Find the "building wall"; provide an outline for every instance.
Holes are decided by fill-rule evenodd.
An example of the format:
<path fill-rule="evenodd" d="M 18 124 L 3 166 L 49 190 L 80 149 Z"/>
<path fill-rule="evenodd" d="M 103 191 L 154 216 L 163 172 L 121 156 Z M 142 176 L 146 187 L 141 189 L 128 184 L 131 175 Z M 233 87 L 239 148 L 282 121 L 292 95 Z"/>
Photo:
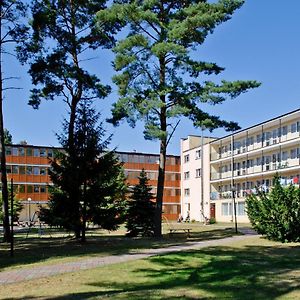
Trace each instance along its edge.
<path fill-rule="evenodd" d="M 210 218 L 210 208 L 209 204 L 210 196 L 210 191 L 209 187 L 210 175 L 209 146 L 208 142 L 212 140 L 212 138 L 203 137 L 203 152 L 201 145 L 201 137 L 194 136 L 190 136 L 186 139 L 182 139 L 181 142 L 181 213 L 184 219 L 190 214 L 190 220 L 203 221 L 207 218 Z M 203 198 L 203 203 L 204 209 L 202 212 L 202 204 L 201 206 L 202 196 Z M 201 193 L 202 181 L 203 179 L 203 194 Z M 201 157 L 203 154 L 203 160 Z"/>
<path fill-rule="evenodd" d="M 32 217 L 40 205 L 46 205 L 49 197 L 48 188 L 51 182 L 48 172 L 50 165 L 50 160 L 53 155 L 54 148 L 28 145 L 14 145 L 6 147 L 8 180 L 13 179 L 16 198 L 22 201 L 24 207 L 19 219 L 25 221 L 29 220 L 29 215 Z M 151 154 L 141 153 L 118 152 L 117 154 L 124 163 L 125 174 L 127 175 L 129 185 L 134 185 L 138 183 L 138 177 L 142 169 L 144 168 L 150 180 L 149 182 L 153 188 L 153 192 L 156 193 L 156 188 L 158 172 L 158 162 L 159 156 Z M 163 204 L 164 216 L 171 220 L 177 219 L 180 212 L 180 160 L 179 156 L 168 156 L 166 163 L 166 177 Z"/>

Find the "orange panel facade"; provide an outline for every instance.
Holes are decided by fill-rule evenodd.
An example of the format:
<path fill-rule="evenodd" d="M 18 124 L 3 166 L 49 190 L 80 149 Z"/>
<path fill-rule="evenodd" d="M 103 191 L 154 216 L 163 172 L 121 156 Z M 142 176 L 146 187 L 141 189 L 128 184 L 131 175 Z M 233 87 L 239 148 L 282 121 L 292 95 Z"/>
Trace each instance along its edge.
<path fill-rule="evenodd" d="M 53 152 L 56 148 L 34 146 L 30 145 L 12 145 L 6 147 L 7 165 L 7 172 L 9 181 L 13 178 L 16 197 L 24 203 L 24 210 L 20 218 L 26 221 L 29 219 L 29 211 L 32 218 L 33 209 L 36 210 L 39 205 L 45 204 L 48 200 L 48 187 L 51 183 L 50 178 L 48 174 L 48 170 L 50 166 L 50 160 L 53 156 Z M 146 171 L 150 184 L 153 188 L 154 196 L 156 193 L 156 189 L 158 173 L 158 162 L 159 156 L 151 154 L 130 152 L 118 152 L 117 155 L 124 164 L 125 174 L 127 177 L 129 185 L 134 185 L 138 183 L 138 177 L 142 169 Z M 165 190 L 164 191 L 163 208 L 164 216 L 169 220 L 176 220 L 180 212 L 180 156 L 168 156 L 166 162 Z"/>

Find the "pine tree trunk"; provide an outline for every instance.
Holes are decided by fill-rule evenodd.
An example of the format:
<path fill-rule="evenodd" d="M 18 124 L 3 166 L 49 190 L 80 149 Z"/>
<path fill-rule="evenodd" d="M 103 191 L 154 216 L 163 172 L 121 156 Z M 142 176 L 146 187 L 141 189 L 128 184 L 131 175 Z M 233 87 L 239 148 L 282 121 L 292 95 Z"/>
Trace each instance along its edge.
<path fill-rule="evenodd" d="M 5 242 L 9 242 L 11 237 L 10 233 L 9 218 L 9 205 L 8 194 L 7 177 L 6 162 L 5 141 L 4 132 L 3 109 L 3 89 L 2 66 L 2 45 L 0 45 L 0 132 L 1 154 L 1 168 L 0 166 L 1 172 L 2 194 L 4 219 L 3 220 L 3 228 L 4 232 L 3 241 Z M 0 37 L 2 37 L 2 18 L 0 21 Z M 0 3 L 0 12 L 2 16 L 2 6 Z"/>

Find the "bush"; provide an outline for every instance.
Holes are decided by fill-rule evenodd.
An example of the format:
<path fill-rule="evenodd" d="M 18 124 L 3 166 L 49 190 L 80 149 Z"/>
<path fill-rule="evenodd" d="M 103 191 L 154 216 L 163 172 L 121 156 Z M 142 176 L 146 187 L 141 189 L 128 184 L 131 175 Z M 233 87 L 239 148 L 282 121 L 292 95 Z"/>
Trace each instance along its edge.
<path fill-rule="evenodd" d="M 281 186 L 278 175 L 274 179 L 274 186 L 269 194 L 258 190 L 256 195 L 249 195 L 246 200 L 248 216 L 253 227 L 260 234 L 265 235 L 268 239 L 283 242 L 300 242 L 300 189 L 292 185 L 285 187 Z"/>
<path fill-rule="evenodd" d="M 212 216 L 209 220 L 209 224 L 215 224 L 216 223 L 216 219 L 213 217 Z"/>

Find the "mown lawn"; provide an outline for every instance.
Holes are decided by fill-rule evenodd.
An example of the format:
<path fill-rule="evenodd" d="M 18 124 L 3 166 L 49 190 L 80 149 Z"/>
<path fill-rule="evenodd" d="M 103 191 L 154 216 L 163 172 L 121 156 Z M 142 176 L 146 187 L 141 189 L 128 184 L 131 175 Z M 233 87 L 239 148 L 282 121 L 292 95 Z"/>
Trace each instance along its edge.
<path fill-rule="evenodd" d="M 59 300 L 74 299 L 216 299 L 300 299 L 300 244 L 282 244 L 268 241 L 257 236 L 253 236 L 227 246 L 211 247 L 189 252 L 184 252 L 158 256 L 142 260 L 108 266 L 100 268 L 15 284 L 0 287 L 0 299 L 55 299 Z"/>
<path fill-rule="evenodd" d="M 135 253 L 142 249 L 148 249 L 172 246 L 177 245 L 181 245 L 187 242 L 222 238 L 231 236 L 235 233 L 232 229 L 222 225 L 212 225 L 206 226 L 198 224 L 180 224 L 181 227 L 185 226 L 193 229 L 189 238 L 184 234 L 175 234 L 171 236 L 168 233 L 168 226 L 164 226 L 164 235 L 162 239 L 146 238 L 127 238 L 124 236 L 125 230 L 123 226 L 118 231 L 110 233 L 102 230 L 90 230 L 87 234 L 87 242 L 82 244 L 65 233 L 57 231 L 52 231 L 51 238 L 48 231 L 45 231 L 43 235 L 39 236 L 37 231 L 32 230 L 28 238 L 26 238 L 26 232 L 16 234 L 15 245 L 15 253 L 12 259 L 9 254 L 9 245 L 0 243 L 0 271 L 27 267 L 35 265 L 41 265 L 52 264 L 83 259 L 88 257 L 99 256 L 116 255 L 128 253 Z"/>

